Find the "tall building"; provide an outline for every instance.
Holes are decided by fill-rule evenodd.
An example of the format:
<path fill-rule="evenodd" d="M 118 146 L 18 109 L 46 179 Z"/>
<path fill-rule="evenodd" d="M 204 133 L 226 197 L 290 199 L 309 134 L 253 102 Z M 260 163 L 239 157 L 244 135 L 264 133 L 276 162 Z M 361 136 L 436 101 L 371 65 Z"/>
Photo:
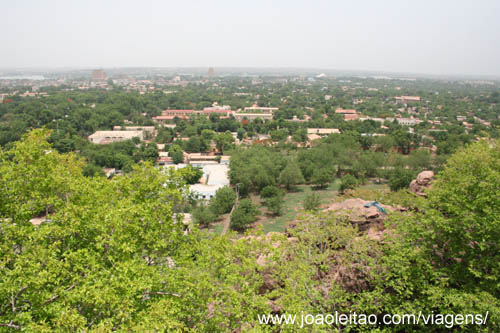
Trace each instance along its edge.
<path fill-rule="evenodd" d="M 209 79 L 213 79 L 215 75 L 215 72 L 213 67 L 210 67 L 208 71 L 208 75 Z"/>
<path fill-rule="evenodd" d="M 105 81 L 107 77 L 106 74 L 103 70 L 94 70 L 92 73 L 92 81 Z"/>

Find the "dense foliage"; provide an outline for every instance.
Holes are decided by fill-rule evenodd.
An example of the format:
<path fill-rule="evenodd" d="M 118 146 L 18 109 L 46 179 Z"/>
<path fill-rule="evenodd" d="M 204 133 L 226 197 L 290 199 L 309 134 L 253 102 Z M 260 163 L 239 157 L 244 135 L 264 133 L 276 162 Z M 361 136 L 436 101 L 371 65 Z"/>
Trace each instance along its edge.
<path fill-rule="evenodd" d="M 184 224 L 173 221 L 174 208 L 184 195 L 184 179 L 176 171 L 170 170 L 165 174 L 147 164 L 136 167 L 132 172 L 109 180 L 103 177 L 86 178 L 82 174 L 83 162 L 72 154 L 59 154 L 46 142 L 49 132 L 35 130 L 0 155 L 0 249 L 1 253 L 0 298 L 0 328 L 12 330 L 41 331 L 154 331 L 277 331 L 277 327 L 257 324 L 257 315 L 272 313 L 332 313 L 336 311 L 382 314 L 387 313 L 439 313 L 489 313 L 488 325 L 462 327 L 472 330 L 486 329 L 492 331 L 500 330 L 499 250 L 500 196 L 500 158 L 498 143 L 477 143 L 454 155 L 447 163 L 426 199 L 412 200 L 420 210 L 411 214 L 395 213 L 385 227 L 392 229 L 383 243 L 360 234 L 345 216 L 319 212 L 306 214 L 284 234 L 259 235 L 237 239 L 209 235 L 193 229 L 187 234 Z M 242 199 L 231 218 L 232 228 L 244 228 L 255 219 L 257 211 L 249 199 Z M 368 331 L 374 327 L 317 325 L 315 331 L 347 330 Z M 385 331 L 446 329 L 444 326 L 385 326 Z M 40 216 L 44 222 L 35 226 L 29 220 Z M 279 331 L 297 331 L 293 326 L 282 326 Z M 265 189 L 273 198 L 275 189 Z"/>

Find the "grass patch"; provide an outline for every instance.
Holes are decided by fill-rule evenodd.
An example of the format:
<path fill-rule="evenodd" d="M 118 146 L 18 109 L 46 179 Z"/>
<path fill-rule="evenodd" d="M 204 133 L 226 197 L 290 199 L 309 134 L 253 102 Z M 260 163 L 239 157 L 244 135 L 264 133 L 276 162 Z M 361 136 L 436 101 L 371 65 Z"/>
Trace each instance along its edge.
<path fill-rule="evenodd" d="M 308 194 L 312 192 L 319 194 L 321 200 L 321 204 L 327 203 L 337 196 L 337 192 L 340 181 L 337 179 L 326 188 L 317 190 L 312 188 L 310 185 L 299 185 L 296 190 L 292 192 L 288 192 L 284 197 L 283 212 L 282 216 L 270 217 L 264 215 L 259 218 L 259 222 L 262 224 L 264 233 L 273 232 L 283 232 L 286 226 L 289 222 L 294 220 L 298 213 L 303 212 L 303 202 Z M 252 202 L 256 203 L 258 196 Z"/>
<path fill-rule="evenodd" d="M 216 225 L 215 225 L 210 229 L 213 233 L 217 235 L 221 235 L 222 232 L 224 227 L 223 224 L 218 224 Z"/>

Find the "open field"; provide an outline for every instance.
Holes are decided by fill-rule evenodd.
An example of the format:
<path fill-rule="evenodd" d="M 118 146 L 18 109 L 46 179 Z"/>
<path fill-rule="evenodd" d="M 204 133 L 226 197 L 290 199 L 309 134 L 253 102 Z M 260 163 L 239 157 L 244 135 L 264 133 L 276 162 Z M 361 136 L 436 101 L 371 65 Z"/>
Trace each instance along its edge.
<path fill-rule="evenodd" d="M 303 202 L 308 194 L 312 192 L 319 194 L 321 199 L 321 206 L 341 199 L 338 191 L 341 180 L 337 179 L 326 188 L 321 190 L 313 189 L 312 185 L 298 185 L 295 191 L 289 192 L 285 195 L 283 207 L 281 216 L 275 216 L 268 213 L 266 207 L 262 206 L 262 202 L 259 195 L 253 194 L 250 197 L 253 203 L 257 206 L 261 213 L 256 221 L 255 226 L 261 225 L 264 233 L 273 232 L 283 232 L 287 224 L 295 219 L 303 208 Z M 229 219 L 229 214 L 225 214 L 215 223 L 210 227 L 210 231 L 216 234 L 220 235 L 223 229 L 224 220 Z M 357 188 L 360 190 L 370 190 L 369 194 L 374 190 L 383 190 L 387 188 L 387 185 L 381 184 L 368 183 Z"/>
<path fill-rule="evenodd" d="M 307 195 L 314 192 L 320 195 L 321 201 L 321 205 L 332 201 L 338 194 L 339 181 L 337 180 L 331 184 L 330 184 L 328 188 L 321 190 L 315 190 L 309 185 L 301 185 L 297 187 L 296 191 L 287 193 L 284 198 L 283 213 L 281 216 L 274 216 L 267 214 L 266 209 L 261 207 L 262 214 L 256 222 L 262 224 L 264 233 L 273 232 L 283 232 L 287 223 L 294 220 L 297 215 L 303 208 L 302 204 Z M 260 204 L 260 198 L 257 196 L 252 196 L 252 201 L 256 204 Z"/>

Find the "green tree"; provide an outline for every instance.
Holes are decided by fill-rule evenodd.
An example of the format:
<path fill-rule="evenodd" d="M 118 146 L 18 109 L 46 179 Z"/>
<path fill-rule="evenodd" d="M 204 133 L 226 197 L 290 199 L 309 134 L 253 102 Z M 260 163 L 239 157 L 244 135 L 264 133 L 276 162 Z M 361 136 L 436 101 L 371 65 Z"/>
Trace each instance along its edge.
<path fill-rule="evenodd" d="M 246 133 L 246 131 L 242 128 L 238 128 L 237 133 L 237 138 L 241 141 L 245 137 Z"/>
<path fill-rule="evenodd" d="M 258 209 L 253 205 L 250 199 L 242 199 L 239 203 L 237 208 L 233 212 L 230 219 L 230 225 L 231 229 L 238 231 L 244 231 L 251 224 L 256 221 L 256 217 L 259 213 Z"/>
<path fill-rule="evenodd" d="M 236 200 L 236 194 L 232 188 L 226 186 L 221 188 L 216 191 L 216 196 L 211 199 L 210 206 L 211 210 L 217 215 L 225 214 L 230 212 Z"/>
<path fill-rule="evenodd" d="M 286 189 L 290 190 L 294 185 L 304 183 L 304 178 L 300 169 L 298 165 L 295 161 L 289 161 L 286 166 L 281 172 L 279 178 L 279 183 L 285 185 Z"/>
<path fill-rule="evenodd" d="M 281 191 L 278 187 L 271 185 L 264 187 L 260 193 L 260 196 L 263 198 L 268 198 L 279 195 Z"/>
<path fill-rule="evenodd" d="M 179 145 L 175 144 L 174 144 L 170 146 L 169 151 L 169 158 L 170 156 L 175 164 L 183 163 L 184 161 L 184 157 L 182 149 Z"/>
<path fill-rule="evenodd" d="M 194 184 L 199 183 L 200 180 L 203 175 L 203 170 L 199 167 L 194 167 L 191 165 L 187 165 L 186 167 L 178 169 L 178 173 L 187 184 Z"/>
<path fill-rule="evenodd" d="M 498 264 L 500 260 L 500 209 L 500 152 L 499 141 L 490 145 L 486 142 L 480 142 L 460 151 L 450 158 L 429 191 L 427 204 L 423 213 L 419 216 L 427 229 L 424 240 L 436 265 L 443 269 L 450 278 L 453 285 L 459 288 L 463 287 L 472 290 L 479 288 L 495 295 L 499 295 L 500 268 Z"/>
<path fill-rule="evenodd" d="M 84 176 L 89 177 L 99 176 L 103 176 L 105 175 L 104 172 L 101 167 L 98 166 L 94 164 L 86 164 L 82 171 Z"/>
<path fill-rule="evenodd" d="M 350 189 L 354 189 L 357 185 L 357 179 L 353 176 L 349 174 L 345 174 L 341 179 L 340 188 L 340 190 L 343 194 L 346 190 Z"/>
<path fill-rule="evenodd" d="M 189 138 L 189 139 L 186 143 L 185 148 L 186 146 L 186 151 L 190 153 L 199 152 L 200 152 L 201 148 L 201 142 L 198 136 L 193 136 Z"/>
<path fill-rule="evenodd" d="M 325 167 L 321 168 L 319 168 L 314 170 L 313 175 L 310 182 L 320 188 L 324 188 L 325 187 L 329 184 L 332 179 L 332 175 L 329 169 Z"/>
<path fill-rule="evenodd" d="M 207 227 L 213 222 L 217 219 L 217 214 L 213 212 L 213 209 L 207 205 L 201 203 L 193 209 L 192 215 L 194 222 L 202 226 Z"/>
<path fill-rule="evenodd" d="M 82 163 L 71 154 L 60 155 L 47 143 L 48 131 L 34 130 L 11 150 L 0 152 L 0 229 L 3 235 L 0 239 L 0 250 L 3 263 L 0 279 L 0 322 L 28 331 L 51 331 L 55 330 L 78 331 L 97 327 L 107 331 L 135 324 L 130 319 L 154 303 L 145 304 L 143 299 L 168 284 L 164 272 L 168 262 L 180 260 L 178 253 L 187 239 L 183 234 L 183 225 L 172 221 L 172 206 L 181 200 L 182 182 L 173 170 L 169 176 L 147 164 L 111 181 L 103 177 L 86 178 L 82 174 Z M 36 227 L 29 220 L 43 214 L 42 223 Z M 174 319 L 165 325 L 170 325 L 178 320 Z"/>
<path fill-rule="evenodd" d="M 412 180 L 415 178 L 416 174 L 413 170 L 408 169 L 401 167 L 397 167 L 390 173 L 389 182 L 389 186 L 392 191 L 397 191 L 401 189 L 408 188 Z"/>
<path fill-rule="evenodd" d="M 459 151 L 449 159 L 442 171 L 437 175 L 432 187 L 426 192 L 428 196 L 426 200 L 414 199 L 414 204 L 419 208 L 417 212 L 407 215 L 396 216 L 393 224 L 396 228 L 396 237 L 389 237 L 381 264 L 388 269 L 375 279 L 375 288 L 382 290 L 389 288 L 398 292 L 385 293 L 386 300 L 380 310 L 401 311 L 413 306 L 417 301 L 422 311 L 433 311 L 441 313 L 489 313 L 487 330 L 500 330 L 499 267 L 499 247 L 500 203 L 498 194 L 500 190 L 500 151 L 497 143 L 479 142 Z"/>
<path fill-rule="evenodd" d="M 283 199 L 284 195 L 280 193 L 280 194 L 267 198 L 264 201 L 264 206 L 266 206 L 269 211 L 278 216 L 282 214 L 282 209 L 284 201 Z"/>
<path fill-rule="evenodd" d="M 391 134 L 397 147 L 400 149 L 403 154 L 408 154 L 410 151 L 412 141 L 412 137 L 410 133 L 403 129 L 401 129 L 396 131 Z"/>
<path fill-rule="evenodd" d="M 228 149 L 233 145 L 234 141 L 234 139 L 232 135 L 229 131 L 225 131 L 227 132 L 217 134 L 215 135 L 214 140 L 215 141 L 217 150 L 221 153 Z"/>
<path fill-rule="evenodd" d="M 156 163 L 157 160 L 159 156 L 159 154 L 157 146 L 155 143 L 148 143 L 144 148 L 142 155 L 143 155 L 143 159 L 152 163 Z"/>

